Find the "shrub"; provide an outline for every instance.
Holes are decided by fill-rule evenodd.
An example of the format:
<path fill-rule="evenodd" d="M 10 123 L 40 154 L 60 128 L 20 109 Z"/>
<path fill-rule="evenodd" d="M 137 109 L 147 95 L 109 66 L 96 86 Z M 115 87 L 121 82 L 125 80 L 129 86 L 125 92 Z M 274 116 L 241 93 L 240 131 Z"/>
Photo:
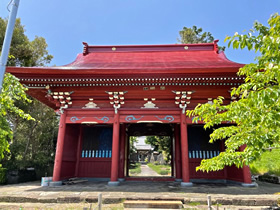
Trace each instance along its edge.
<path fill-rule="evenodd" d="M 153 170 L 157 173 L 161 175 L 168 175 L 171 171 L 171 166 L 169 165 L 155 165 L 151 163 L 146 164 Z"/>
<path fill-rule="evenodd" d="M 129 170 L 129 174 L 135 174 L 133 175 L 141 173 L 141 164 L 139 163 L 130 163 Z"/>
<path fill-rule="evenodd" d="M 19 183 L 27 182 L 31 181 L 35 181 L 36 179 L 36 174 L 35 170 L 27 171 L 29 170 L 20 170 L 18 171 L 19 179 Z"/>
<path fill-rule="evenodd" d="M 266 173 L 273 174 L 280 176 L 280 149 L 274 149 L 274 150 L 263 153 L 261 157 L 257 160 L 250 164 L 251 173 L 253 174 L 257 174 L 261 175 Z"/>
<path fill-rule="evenodd" d="M 6 168 L 0 168 L 0 184 L 5 184 L 7 180 L 6 178 L 6 174 L 7 170 Z"/>
<path fill-rule="evenodd" d="M 162 170 L 161 172 L 160 170 L 160 175 L 168 175 L 168 171 L 166 170 Z"/>

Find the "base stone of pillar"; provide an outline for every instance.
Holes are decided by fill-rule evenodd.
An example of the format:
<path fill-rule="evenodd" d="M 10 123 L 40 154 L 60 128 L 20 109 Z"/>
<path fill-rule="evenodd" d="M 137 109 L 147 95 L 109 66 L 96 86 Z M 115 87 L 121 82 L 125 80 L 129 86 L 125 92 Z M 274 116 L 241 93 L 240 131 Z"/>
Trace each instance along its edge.
<path fill-rule="evenodd" d="M 191 182 L 181 182 L 181 187 L 192 187 L 193 185 L 193 183 Z"/>
<path fill-rule="evenodd" d="M 49 183 L 49 186 L 53 187 L 60 186 L 62 185 L 62 181 L 53 181 Z"/>
<path fill-rule="evenodd" d="M 108 184 L 108 186 L 119 186 L 120 184 L 120 182 L 118 181 L 109 181 Z"/>
<path fill-rule="evenodd" d="M 175 179 L 175 182 L 182 182 L 182 179 Z"/>
<path fill-rule="evenodd" d="M 244 187 L 258 187 L 258 184 L 254 182 L 252 183 L 248 184 L 250 183 L 242 183 L 241 186 Z"/>

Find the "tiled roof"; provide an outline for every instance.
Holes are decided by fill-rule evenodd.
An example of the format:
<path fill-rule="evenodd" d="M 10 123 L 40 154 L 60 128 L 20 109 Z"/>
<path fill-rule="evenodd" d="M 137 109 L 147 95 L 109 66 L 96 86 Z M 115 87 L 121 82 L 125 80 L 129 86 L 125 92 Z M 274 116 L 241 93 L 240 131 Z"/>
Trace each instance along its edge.
<path fill-rule="evenodd" d="M 164 70 L 169 69 L 174 69 L 217 68 L 240 67 L 244 65 L 229 61 L 223 52 L 218 52 L 218 47 L 215 41 L 214 43 L 194 44 L 184 44 L 162 45 L 115 46 L 88 46 L 85 42 L 84 53 L 78 55 L 75 61 L 70 64 L 63 66 L 63 68 L 78 69 L 88 69 L 103 70 L 112 69 L 110 70 L 119 69 L 150 70 L 155 69 L 160 69 Z"/>

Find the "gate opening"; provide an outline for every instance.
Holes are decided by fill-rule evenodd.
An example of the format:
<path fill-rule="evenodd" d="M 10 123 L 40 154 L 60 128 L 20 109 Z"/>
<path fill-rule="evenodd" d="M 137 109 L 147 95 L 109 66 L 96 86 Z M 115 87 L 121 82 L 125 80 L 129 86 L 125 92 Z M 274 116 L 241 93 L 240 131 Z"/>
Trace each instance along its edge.
<path fill-rule="evenodd" d="M 174 145 L 173 124 L 151 123 L 142 123 L 140 124 L 129 124 L 127 127 L 128 141 L 128 158 L 127 175 L 131 177 L 173 177 L 174 153 Z"/>

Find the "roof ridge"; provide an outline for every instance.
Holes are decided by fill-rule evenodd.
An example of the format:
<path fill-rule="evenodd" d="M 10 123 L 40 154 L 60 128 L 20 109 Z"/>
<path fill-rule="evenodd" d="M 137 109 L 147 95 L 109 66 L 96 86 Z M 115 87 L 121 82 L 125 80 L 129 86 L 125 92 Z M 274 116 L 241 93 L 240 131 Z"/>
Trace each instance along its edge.
<path fill-rule="evenodd" d="M 166 44 L 146 45 L 88 45 L 88 43 L 84 42 L 83 43 L 84 47 L 83 50 L 83 55 L 86 55 L 90 53 L 97 52 L 128 52 L 126 51 L 133 52 L 137 52 L 144 51 L 142 52 L 153 51 L 202 51 L 206 50 L 207 51 L 214 51 L 218 53 L 218 47 L 217 42 L 220 40 L 216 40 L 212 43 L 205 43 L 185 44 Z"/>

